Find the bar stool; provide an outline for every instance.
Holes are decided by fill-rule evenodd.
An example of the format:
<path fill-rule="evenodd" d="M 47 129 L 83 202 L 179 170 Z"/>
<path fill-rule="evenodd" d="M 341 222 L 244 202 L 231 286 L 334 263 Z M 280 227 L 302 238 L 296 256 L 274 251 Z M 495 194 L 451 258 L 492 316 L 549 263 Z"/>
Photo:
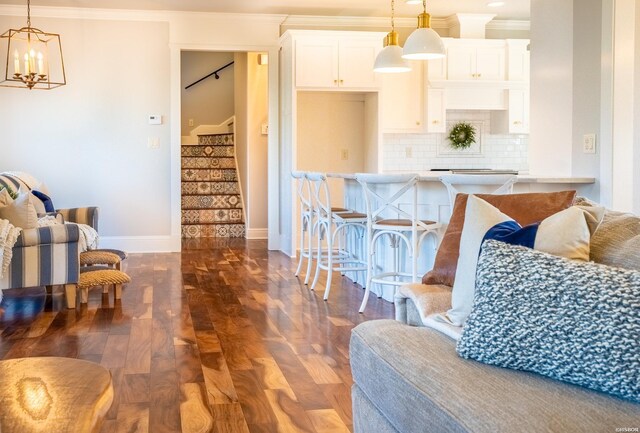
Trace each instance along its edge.
<path fill-rule="evenodd" d="M 513 187 L 517 179 L 517 175 L 487 174 L 451 174 L 442 176 L 438 179 L 446 186 L 448 192 L 450 205 L 450 213 L 452 213 L 457 194 L 462 192 L 453 185 L 463 185 L 469 188 L 476 186 L 480 188 L 487 186 L 499 186 L 489 194 L 511 194 L 513 191 Z"/>
<path fill-rule="evenodd" d="M 294 275 L 298 277 L 301 271 L 303 260 L 307 258 L 307 269 L 305 277 L 304 284 L 308 285 L 310 278 L 312 266 L 312 261 L 316 259 L 316 253 L 313 245 L 314 229 L 317 225 L 315 215 L 315 210 L 313 204 L 313 196 L 310 183 L 306 176 L 306 172 L 300 171 L 292 171 L 292 178 L 296 180 L 297 186 L 296 190 L 300 205 L 300 216 L 299 229 L 300 247 L 299 259 L 297 269 Z M 331 207 L 333 213 L 342 213 L 349 212 L 349 210 L 341 207 Z"/>
<path fill-rule="evenodd" d="M 330 291 L 333 271 L 343 272 L 363 272 L 367 270 L 367 261 L 356 256 L 352 251 L 348 251 L 342 246 L 346 244 L 343 239 L 349 231 L 356 230 L 356 237 L 358 231 L 361 239 L 365 238 L 367 218 L 365 214 L 354 212 L 335 212 L 331 205 L 331 197 L 326 175 L 322 173 L 307 173 L 306 177 L 312 186 L 313 193 L 314 213 L 316 219 L 313 231 L 316 235 L 317 248 L 316 259 L 316 273 L 310 290 L 314 290 L 319 278 L 321 270 L 327 270 L 327 278 L 323 300 L 327 301 Z M 326 250 L 322 249 L 322 239 L 326 237 Z"/>
<path fill-rule="evenodd" d="M 410 282 L 418 282 L 417 270 L 418 266 L 418 258 L 422 241 L 429 235 L 434 235 L 434 245 L 438 246 L 440 223 L 428 220 L 421 220 L 418 216 L 417 190 L 418 174 L 389 175 L 369 174 L 356 174 L 356 179 L 363 187 L 367 214 L 368 252 L 368 274 L 365 294 L 359 312 L 363 312 L 366 306 L 371 288 L 373 283 L 384 285 L 400 286 Z M 386 235 L 391 238 L 391 244 L 394 249 L 394 267 L 392 271 L 377 273 L 374 259 L 377 251 L 377 240 Z M 402 271 L 399 266 L 399 252 L 400 240 L 404 243 L 407 250 L 407 254 L 411 259 L 409 272 Z M 403 211 L 402 206 L 409 209 Z"/>

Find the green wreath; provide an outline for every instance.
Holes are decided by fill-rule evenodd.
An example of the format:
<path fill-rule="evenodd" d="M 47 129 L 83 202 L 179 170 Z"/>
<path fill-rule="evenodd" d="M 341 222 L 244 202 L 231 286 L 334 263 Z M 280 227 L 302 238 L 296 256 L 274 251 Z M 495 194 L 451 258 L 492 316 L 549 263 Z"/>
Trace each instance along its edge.
<path fill-rule="evenodd" d="M 472 145 L 471 144 L 475 143 L 476 131 L 475 127 L 468 123 L 464 122 L 460 122 L 455 124 L 448 135 L 448 139 L 451 143 L 451 147 L 462 150 L 468 148 Z"/>

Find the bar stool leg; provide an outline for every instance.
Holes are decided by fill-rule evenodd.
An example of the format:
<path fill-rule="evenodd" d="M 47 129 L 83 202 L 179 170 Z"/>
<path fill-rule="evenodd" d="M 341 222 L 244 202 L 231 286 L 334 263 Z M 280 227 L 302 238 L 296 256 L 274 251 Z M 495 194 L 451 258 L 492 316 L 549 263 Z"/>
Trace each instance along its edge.
<path fill-rule="evenodd" d="M 307 238 L 308 242 L 307 243 L 307 269 L 304 284 L 308 286 L 310 278 L 312 268 L 313 254 L 313 243 L 315 226 L 311 226 L 311 222 L 309 219 L 309 230 Z"/>
<path fill-rule="evenodd" d="M 299 274 L 301 270 L 304 256 L 303 257 L 304 246 L 305 234 L 307 231 L 305 228 L 305 218 L 303 215 L 300 222 L 301 226 L 300 239 L 300 243 L 299 256 L 298 265 L 295 274 L 296 278 Z"/>
<path fill-rule="evenodd" d="M 317 235 L 316 239 L 317 243 L 317 248 L 316 267 L 314 279 L 312 284 L 309 290 L 314 290 L 317 283 L 319 279 L 320 273 L 320 268 L 322 260 L 322 233 L 323 225 L 319 222 L 316 228 L 317 230 Z"/>

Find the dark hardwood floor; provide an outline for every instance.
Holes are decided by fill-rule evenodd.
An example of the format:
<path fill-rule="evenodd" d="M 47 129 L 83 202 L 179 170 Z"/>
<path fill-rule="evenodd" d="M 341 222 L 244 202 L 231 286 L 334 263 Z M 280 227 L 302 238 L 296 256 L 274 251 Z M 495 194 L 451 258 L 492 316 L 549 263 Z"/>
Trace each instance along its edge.
<path fill-rule="evenodd" d="M 293 275 L 296 263 L 281 253 L 266 251 L 266 241 L 214 239 L 185 241 L 182 254 L 132 254 L 124 267 L 133 280 L 123 291 L 122 299 L 114 304 L 113 294 L 103 295 L 99 289 L 90 290 L 89 304 L 75 310 L 66 310 L 61 288 L 54 289 L 53 296 L 46 296 L 43 288 L 6 291 L 0 323 L 0 358 L 59 356 L 90 360 L 111 369 L 116 397 L 101 430 L 106 433 L 165 432 L 346 432 L 352 430 L 350 390 L 352 383 L 348 354 L 350 330 L 361 321 L 393 317 L 393 305 L 372 295 L 364 316 L 357 312 L 364 291 L 346 278 L 334 278 L 329 302 L 322 301 L 324 280 L 313 293 Z"/>

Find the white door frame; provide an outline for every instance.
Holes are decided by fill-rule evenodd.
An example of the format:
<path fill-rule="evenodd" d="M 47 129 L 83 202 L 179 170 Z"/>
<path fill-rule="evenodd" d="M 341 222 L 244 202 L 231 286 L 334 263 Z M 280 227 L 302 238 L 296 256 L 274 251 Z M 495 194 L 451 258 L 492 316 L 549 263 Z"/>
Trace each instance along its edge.
<path fill-rule="evenodd" d="M 278 63 L 279 46 L 274 46 L 195 44 L 170 44 L 170 84 L 171 114 L 170 118 L 171 140 L 170 156 L 171 226 L 172 251 L 181 251 L 181 79 L 181 51 L 237 52 L 267 52 L 269 56 L 268 99 L 268 122 L 269 126 L 268 141 L 268 250 L 279 250 L 279 182 L 278 178 L 279 168 L 278 156 L 279 136 L 279 76 Z"/>

